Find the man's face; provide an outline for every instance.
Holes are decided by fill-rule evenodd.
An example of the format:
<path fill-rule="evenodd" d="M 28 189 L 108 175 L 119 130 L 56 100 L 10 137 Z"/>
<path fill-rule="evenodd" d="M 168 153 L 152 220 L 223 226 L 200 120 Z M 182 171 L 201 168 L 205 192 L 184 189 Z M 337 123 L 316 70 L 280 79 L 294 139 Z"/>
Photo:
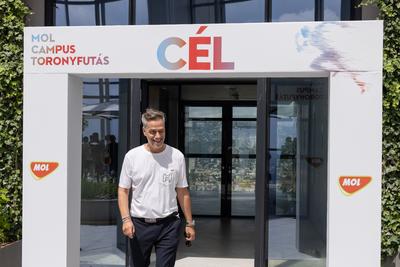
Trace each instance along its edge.
<path fill-rule="evenodd" d="M 156 152 L 154 153 L 160 152 L 164 149 L 165 131 L 165 125 L 163 119 L 158 119 L 160 120 L 154 120 L 148 121 L 146 126 L 147 127 L 143 128 L 143 132 L 147 139 L 148 144 L 148 148 L 149 148 L 151 152 Z"/>

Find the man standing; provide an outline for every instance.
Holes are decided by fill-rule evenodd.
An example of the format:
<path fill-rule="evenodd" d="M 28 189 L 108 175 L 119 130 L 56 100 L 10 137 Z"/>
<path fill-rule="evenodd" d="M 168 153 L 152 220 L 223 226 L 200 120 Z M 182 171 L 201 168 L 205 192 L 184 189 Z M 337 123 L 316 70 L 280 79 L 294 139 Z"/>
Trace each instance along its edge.
<path fill-rule="evenodd" d="M 122 228 L 124 235 L 128 236 L 130 241 L 134 267 L 149 267 L 151 250 L 155 246 L 156 258 L 156 267 L 173 267 L 175 263 L 176 253 L 179 241 L 181 222 L 178 216 L 177 198 L 185 216 L 186 222 L 185 232 L 189 235 L 186 239 L 191 241 L 195 239 L 194 222 L 192 218 L 190 197 L 188 189 L 184 156 L 180 151 L 165 144 L 165 116 L 163 112 L 148 108 L 142 116 L 143 132 L 147 140 L 146 144 L 132 149 L 126 154 L 121 171 L 118 193 L 118 203 L 123 223 Z M 132 189 L 132 198 L 130 212 L 128 206 L 129 189 Z"/>

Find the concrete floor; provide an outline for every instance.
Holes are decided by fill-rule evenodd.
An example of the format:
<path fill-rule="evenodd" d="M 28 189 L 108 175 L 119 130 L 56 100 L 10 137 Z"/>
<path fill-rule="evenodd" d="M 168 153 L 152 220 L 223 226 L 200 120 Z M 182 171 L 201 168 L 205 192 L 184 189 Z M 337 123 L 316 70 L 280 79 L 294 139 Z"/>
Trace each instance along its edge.
<path fill-rule="evenodd" d="M 254 220 L 248 219 L 231 219 L 225 220 L 217 218 L 196 218 L 197 239 L 190 248 L 185 247 L 183 237 L 177 255 L 176 267 L 252 267 L 254 264 Z M 269 225 L 270 229 L 269 244 L 269 267 L 325 267 L 325 261 L 315 258 L 297 251 L 295 245 L 295 220 L 290 218 L 282 218 L 275 220 L 270 220 Z M 81 267 L 110 267 L 125 266 L 125 255 L 116 248 L 116 230 L 115 226 L 89 226 L 81 225 Z M 155 266 L 155 256 L 152 254 L 151 263 L 151 267 Z"/>

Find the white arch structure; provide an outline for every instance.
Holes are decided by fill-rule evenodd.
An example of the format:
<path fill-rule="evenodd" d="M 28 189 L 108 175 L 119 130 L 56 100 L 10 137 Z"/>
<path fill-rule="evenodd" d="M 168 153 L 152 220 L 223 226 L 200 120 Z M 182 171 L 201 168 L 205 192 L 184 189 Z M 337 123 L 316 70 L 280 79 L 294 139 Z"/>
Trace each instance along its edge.
<path fill-rule="evenodd" d="M 353 21 L 349 22 L 318 22 L 190 25 L 81 27 L 34 27 L 25 29 L 24 52 L 23 215 L 23 267 L 79 267 L 80 198 L 82 78 L 88 77 L 109 78 L 235 78 L 294 77 L 329 77 L 328 137 L 327 267 L 380 267 L 381 188 L 382 60 L 383 26 L 382 21 Z M 343 176 L 366 176 L 371 178 L 370 184 L 356 194 L 349 196 L 341 192 L 339 179 Z M 34 164 L 47 164 L 54 161 L 59 165 L 53 172 L 43 178 L 38 177 L 48 167 Z M 347 180 L 349 187 L 357 183 Z"/>

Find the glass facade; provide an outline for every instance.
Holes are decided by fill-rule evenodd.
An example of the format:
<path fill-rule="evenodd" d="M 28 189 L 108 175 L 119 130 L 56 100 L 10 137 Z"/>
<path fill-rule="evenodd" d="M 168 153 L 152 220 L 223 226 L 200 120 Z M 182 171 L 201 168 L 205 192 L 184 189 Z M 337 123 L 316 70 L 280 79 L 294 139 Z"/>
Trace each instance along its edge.
<path fill-rule="evenodd" d="M 101 25 L 122 25 L 135 24 L 139 25 L 154 24 L 231 23 L 246 23 L 270 21 L 302 21 L 324 20 L 328 21 L 360 19 L 355 16 L 357 1 L 353 0 L 303 0 L 299 1 L 287 0 L 167 0 L 163 1 L 147 0 L 54 0 L 55 16 L 54 24 L 58 26 Z"/>
<path fill-rule="evenodd" d="M 265 4 L 264 0 L 191 0 L 172 0 L 158 1 L 136 0 L 135 23 L 140 25 L 145 24 L 180 24 L 203 23 L 234 23 L 257 22 L 263 22 L 265 18 Z"/>
<path fill-rule="evenodd" d="M 324 3 L 324 20 L 329 21 L 345 20 L 349 20 L 354 19 L 354 8 L 357 4 L 357 2 L 352 0 L 325 0 Z"/>
<path fill-rule="evenodd" d="M 85 26 L 108 25 L 125 25 L 129 24 L 129 0 L 88 0 L 54 0 L 55 10 L 55 26 Z"/>
<path fill-rule="evenodd" d="M 315 21 L 315 0 L 304 0 L 300 1 L 286 0 L 272 0 L 272 21 L 282 22 L 289 21 Z"/>

